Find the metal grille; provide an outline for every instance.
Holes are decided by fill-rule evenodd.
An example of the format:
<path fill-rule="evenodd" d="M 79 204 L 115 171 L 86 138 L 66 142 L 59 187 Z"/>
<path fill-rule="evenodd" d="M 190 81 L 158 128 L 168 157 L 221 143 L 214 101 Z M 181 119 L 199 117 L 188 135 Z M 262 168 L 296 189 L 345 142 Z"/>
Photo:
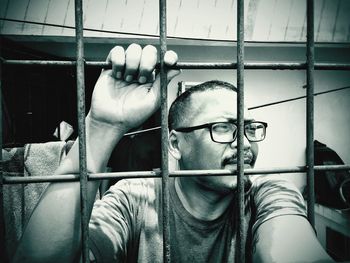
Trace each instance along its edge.
<path fill-rule="evenodd" d="M 314 70 L 350 70 L 350 64 L 315 63 L 314 54 L 314 0 L 307 0 L 307 61 L 303 63 L 244 63 L 244 0 L 237 0 L 237 63 L 192 63 L 180 62 L 172 68 L 183 69 L 237 69 L 237 77 L 238 95 L 237 99 L 238 125 L 238 163 L 237 172 L 222 170 L 179 171 L 169 172 L 168 163 L 168 155 L 167 104 L 167 77 L 165 72 L 164 55 L 167 49 L 166 16 L 166 0 L 159 0 L 160 50 L 160 61 L 159 66 L 161 78 L 161 141 L 161 157 L 162 163 L 160 171 L 127 172 L 121 172 L 94 174 L 87 174 L 85 126 L 85 103 L 84 70 L 85 66 L 108 68 L 112 66 L 106 62 L 85 62 L 84 57 L 83 32 L 83 17 L 82 0 L 75 0 L 76 42 L 76 61 L 50 61 L 28 60 L 1 60 L 0 71 L 2 77 L 1 67 L 8 65 L 70 66 L 76 66 L 77 86 L 77 95 L 80 171 L 78 175 L 39 176 L 35 177 L 5 176 L 1 167 L 0 174 L 0 197 L 3 201 L 3 184 L 10 184 L 49 182 L 63 182 L 80 180 L 82 227 L 82 253 L 84 262 L 88 262 L 88 229 L 87 196 L 87 180 L 95 180 L 117 178 L 140 178 L 161 177 L 163 190 L 163 240 L 164 262 L 170 262 L 169 199 L 169 177 L 186 176 L 212 176 L 237 174 L 238 180 L 238 196 L 239 204 L 237 210 L 239 221 L 237 233 L 236 262 L 245 262 L 244 236 L 246 232 L 246 222 L 244 222 L 244 188 L 243 179 L 244 175 L 279 173 L 292 173 L 307 172 L 308 198 L 308 218 L 312 226 L 314 226 L 314 205 L 315 201 L 314 186 L 314 171 L 325 170 L 350 170 L 350 165 L 340 165 L 314 166 L 314 154 L 313 150 L 314 130 Z M 244 119 L 243 111 L 244 103 L 244 73 L 245 69 L 275 69 L 306 70 L 307 82 L 307 116 L 306 120 L 307 126 L 307 151 L 306 166 L 298 167 L 288 167 L 265 169 L 244 169 L 243 148 L 244 133 L 243 129 Z M 1 241 L 4 241 L 4 212 L 2 201 L 0 207 L 0 213 Z M 2 149 L 2 124 L 0 120 L 0 145 Z M 6 257 L 4 248 L 1 252 L 2 259 Z M 0 106 L 0 117 L 2 113 Z"/>

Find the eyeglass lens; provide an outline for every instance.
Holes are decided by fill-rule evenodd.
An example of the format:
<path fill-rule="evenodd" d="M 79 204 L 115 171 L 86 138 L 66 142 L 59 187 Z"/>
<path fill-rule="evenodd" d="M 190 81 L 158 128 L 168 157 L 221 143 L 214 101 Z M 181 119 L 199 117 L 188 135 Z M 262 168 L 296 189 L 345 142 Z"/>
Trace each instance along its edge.
<path fill-rule="evenodd" d="M 232 123 L 224 122 L 222 123 L 217 123 L 212 125 L 211 130 L 212 135 L 212 139 L 217 142 L 226 143 L 232 142 L 236 139 L 237 135 L 237 126 Z M 248 140 L 254 142 L 263 140 L 265 137 L 265 127 L 262 123 L 256 122 L 251 122 L 253 123 L 248 123 L 244 125 L 245 130 L 245 134 Z"/>

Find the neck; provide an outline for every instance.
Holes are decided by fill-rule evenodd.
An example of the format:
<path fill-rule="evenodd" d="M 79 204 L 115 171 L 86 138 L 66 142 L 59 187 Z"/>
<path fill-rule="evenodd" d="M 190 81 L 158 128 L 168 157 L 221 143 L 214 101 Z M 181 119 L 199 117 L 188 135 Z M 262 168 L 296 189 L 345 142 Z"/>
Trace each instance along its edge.
<path fill-rule="evenodd" d="M 200 186 L 193 178 L 186 178 L 180 177 L 175 179 L 175 189 L 178 196 L 185 209 L 192 215 L 197 219 L 210 221 L 218 218 L 226 211 L 234 196 L 233 194 L 224 194 L 212 191 Z"/>

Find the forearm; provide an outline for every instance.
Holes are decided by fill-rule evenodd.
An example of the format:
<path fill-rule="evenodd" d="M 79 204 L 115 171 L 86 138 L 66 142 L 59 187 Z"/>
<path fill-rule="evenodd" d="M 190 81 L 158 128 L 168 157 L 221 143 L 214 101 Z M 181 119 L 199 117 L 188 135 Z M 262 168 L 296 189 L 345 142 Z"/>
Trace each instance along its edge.
<path fill-rule="evenodd" d="M 80 189 L 79 182 L 70 182 L 66 183 L 51 183 L 41 198 L 30 219 L 26 227 L 15 256 L 14 262 L 47 262 L 51 261 L 60 262 L 70 262 L 78 257 L 80 249 Z M 115 145 L 122 136 L 122 132 L 110 127 L 103 127 L 92 122 L 87 116 L 86 125 L 86 147 L 88 172 L 92 173 L 104 171 L 110 155 Z M 79 146 L 77 140 L 69 153 L 56 172 L 56 174 L 75 174 L 79 172 Z M 92 181 L 88 183 L 88 211 L 91 213 L 99 182 Z"/>
<path fill-rule="evenodd" d="M 318 241 L 312 228 L 306 219 L 300 216 L 294 215 L 287 215 L 285 216 L 275 217 L 262 224 L 257 231 L 256 244 L 254 251 L 254 262 L 334 262 L 329 256 Z"/>
<path fill-rule="evenodd" d="M 98 123 L 92 120 L 89 115 L 86 118 L 86 146 L 87 168 L 89 173 L 93 173 L 100 172 L 104 171 L 111 154 L 117 142 L 121 139 L 123 135 L 126 131 L 112 126 L 111 125 Z M 79 144 L 77 139 L 68 154 L 66 158 L 64 159 L 55 173 L 58 174 L 74 174 L 79 172 Z"/>

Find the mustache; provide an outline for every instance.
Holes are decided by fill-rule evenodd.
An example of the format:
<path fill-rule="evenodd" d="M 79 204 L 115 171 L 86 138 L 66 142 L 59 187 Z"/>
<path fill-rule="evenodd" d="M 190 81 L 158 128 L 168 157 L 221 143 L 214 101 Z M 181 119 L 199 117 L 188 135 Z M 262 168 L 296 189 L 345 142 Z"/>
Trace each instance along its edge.
<path fill-rule="evenodd" d="M 247 164 L 251 164 L 254 158 L 254 156 L 251 150 L 247 150 L 249 151 L 244 151 L 243 158 L 244 156 L 244 163 Z M 223 160 L 222 165 L 224 166 L 228 164 L 237 164 L 238 160 L 237 159 L 238 154 L 235 154 L 235 155 L 228 157 Z"/>

